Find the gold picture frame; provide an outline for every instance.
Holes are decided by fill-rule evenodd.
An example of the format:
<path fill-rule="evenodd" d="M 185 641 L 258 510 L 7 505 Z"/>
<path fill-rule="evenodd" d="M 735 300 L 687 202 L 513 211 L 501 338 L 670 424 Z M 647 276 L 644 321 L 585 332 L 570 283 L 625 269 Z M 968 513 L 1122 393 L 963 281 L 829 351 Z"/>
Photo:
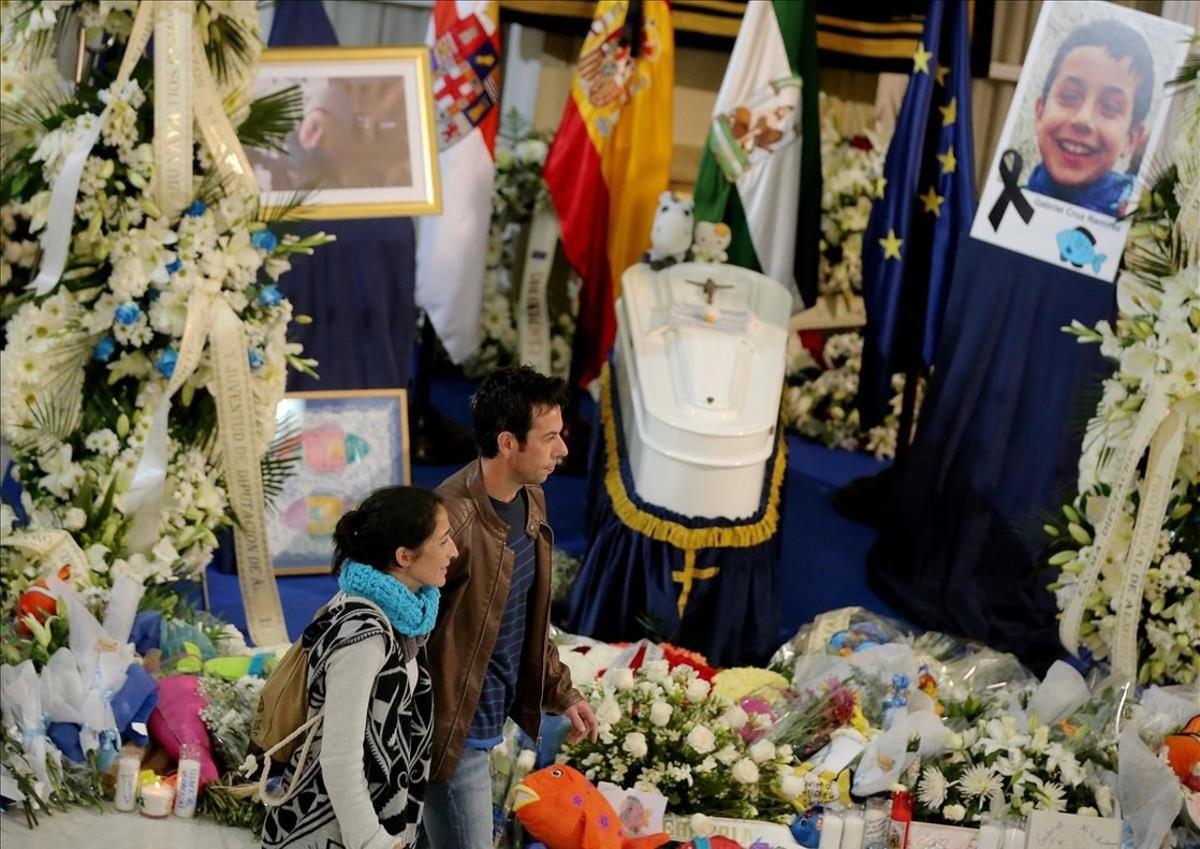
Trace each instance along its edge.
<path fill-rule="evenodd" d="M 283 142 L 283 150 L 253 148 L 246 151 L 261 187 L 262 205 L 268 209 L 290 208 L 289 217 L 312 219 L 347 219 L 440 214 L 442 207 L 430 49 L 426 46 L 398 47 L 308 47 L 268 48 L 261 54 L 253 93 L 257 97 L 296 85 L 304 92 L 304 117 Z"/>
<path fill-rule="evenodd" d="M 294 433 L 283 453 L 294 458 L 293 470 L 267 514 L 267 537 L 276 576 L 328 573 L 333 558 L 332 531 L 342 514 L 377 487 L 411 483 L 406 389 L 389 389 L 289 392 L 276 410 L 277 431 Z"/>

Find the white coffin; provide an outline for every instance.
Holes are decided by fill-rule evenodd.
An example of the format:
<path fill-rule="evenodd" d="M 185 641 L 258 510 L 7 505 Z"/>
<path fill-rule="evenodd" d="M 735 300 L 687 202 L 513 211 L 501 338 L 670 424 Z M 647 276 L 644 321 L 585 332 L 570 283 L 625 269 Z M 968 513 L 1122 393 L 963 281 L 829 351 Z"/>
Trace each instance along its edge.
<path fill-rule="evenodd" d="M 617 302 L 616 374 L 625 442 L 637 495 L 647 502 L 692 517 L 747 519 L 759 509 L 767 462 L 774 451 L 785 365 L 791 295 L 783 285 L 758 273 L 724 264 L 683 263 L 655 272 L 642 263 L 629 268 L 622 277 L 622 296 Z M 701 285 L 708 279 L 725 288 L 715 290 L 710 308 Z"/>

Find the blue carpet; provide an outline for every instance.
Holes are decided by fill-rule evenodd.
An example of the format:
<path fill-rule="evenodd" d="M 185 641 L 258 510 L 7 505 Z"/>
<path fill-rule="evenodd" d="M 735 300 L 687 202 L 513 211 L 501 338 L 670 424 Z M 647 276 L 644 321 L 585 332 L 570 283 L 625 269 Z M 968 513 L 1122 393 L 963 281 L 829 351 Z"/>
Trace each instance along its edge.
<path fill-rule="evenodd" d="M 891 616 L 897 616 L 867 585 L 866 560 L 877 531 L 845 519 L 833 511 L 829 501 L 834 490 L 856 477 L 874 474 L 885 466 L 869 456 L 833 450 L 790 435 L 784 509 L 782 558 L 776 599 L 762 601 L 781 605 L 781 642 L 818 614 L 833 608 L 856 605 Z M 553 475 L 545 485 L 549 514 L 559 547 L 578 556 L 584 547 L 583 505 L 586 488 L 585 478 Z M 329 576 L 282 577 L 278 582 L 290 638 L 296 639 L 317 609 L 335 592 L 336 584 Z M 236 575 L 224 574 L 211 567 L 207 570 L 212 611 L 245 631 L 245 620 Z M 436 380 L 433 387 L 433 402 L 445 415 L 465 424 L 469 421 L 468 400 L 474 385 L 468 381 Z M 456 470 L 455 466 L 412 465 L 413 484 L 432 487 Z M 595 409 L 586 398 L 581 414 L 589 417 Z"/>

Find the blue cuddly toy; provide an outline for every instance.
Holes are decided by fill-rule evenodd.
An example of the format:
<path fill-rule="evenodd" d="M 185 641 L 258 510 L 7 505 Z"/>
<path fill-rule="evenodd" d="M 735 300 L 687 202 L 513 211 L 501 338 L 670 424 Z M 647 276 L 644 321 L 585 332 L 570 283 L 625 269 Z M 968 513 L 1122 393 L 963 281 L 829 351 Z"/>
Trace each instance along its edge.
<path fill-rule="evenodd" d="M 820 842 L 820 832 L 823 822 L 823 806 L 814 806 L 796 818 L 790 828 L 792 834 L 799 845 L 808 849 L 816 849 Z"/>

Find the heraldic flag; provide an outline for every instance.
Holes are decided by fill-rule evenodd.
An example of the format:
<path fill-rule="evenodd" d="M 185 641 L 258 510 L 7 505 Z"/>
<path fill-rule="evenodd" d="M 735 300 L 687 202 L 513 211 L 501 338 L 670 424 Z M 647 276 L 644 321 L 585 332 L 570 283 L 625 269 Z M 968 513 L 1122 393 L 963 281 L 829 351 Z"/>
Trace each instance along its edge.
<path fill-rule="evenodd" d="M 882 193 L 875 201 L 863 240 L 863 290 L 867 319 L 859 397 L 862 425 L 869 428 L 881 422 L 891 391 L 892 374 L 933 365 L 960 235 L 970 231 L 974 215 L 973 150 L 970 98 L 971 78 L 966 3 L 931 0 L 922 39 L 913 56 L 913 67 L 885 162 Z"/>
<path fill-rule="evenodd" d="M 712 122 L 695 187 L 695 220 L 726 223 L 730 229 L 729 262 L 759 271 L 791 288 L 797 309 L 815 299 L 820 231 L 821 179 L 815 0 L 777 0 L 748 4 L 714 108 Z"/>
<path fill-rule="evenodd" d="M 435 0 L 430 36 L 443 207 L 442 215 L 420 217 L 417 222 L 416 301 L 430 319 L 447 353 L 456 364 L 465 360 L 477 347 L 481 320 L 483 280 L 489 229 L 494 171 L 494 145 L 499 124 L 500 66 L 497 0 L 477 2 Z"/>
<path fill-rule="evenodd" d="M 582 49 L 569 100 L 549 152 L 543 175 L 560 220 L 565 256 L 583 280 L 575 353 L 584 360 L 575 367 L 583 385 L 597 376 L 615 338 L 614 300 L 619 294 L 620 275 L 646 250 L 659 196 L 668 187 L 673 141 L 672 123 L 674 68 L 673 30 L 666 0 L 600 0 Z"/>

